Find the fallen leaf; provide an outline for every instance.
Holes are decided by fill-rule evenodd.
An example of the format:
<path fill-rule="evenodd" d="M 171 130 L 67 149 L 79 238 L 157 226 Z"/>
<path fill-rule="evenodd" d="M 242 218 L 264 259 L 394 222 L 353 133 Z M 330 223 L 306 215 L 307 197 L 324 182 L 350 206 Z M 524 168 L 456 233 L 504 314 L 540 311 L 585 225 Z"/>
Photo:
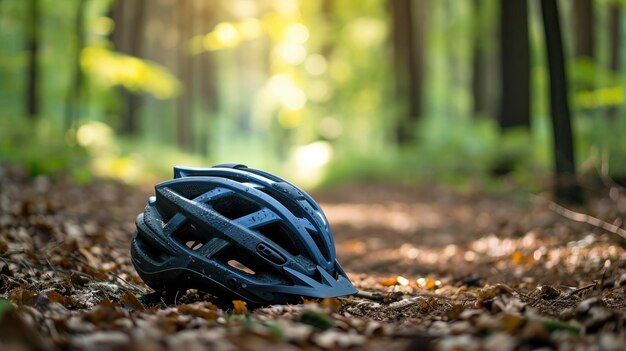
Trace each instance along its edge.
<path fill-rule="evenodd" d="M 198 302 L 193 304 L 179 305 L 178 309 L 180 313 L 194 316 L 202 318 L 209 320 L 214 320 L 221 316 L 217 311 L 218 309 L 216 305 L 206 302 Z"/>
<path fill-rule="evenodd" d="M 425 288 L 429 290 L 433 290 L 438 288 L 441 287 L 441 283 L 439 280 L 435 280 L 430 278 L 420 278 L 416 281 L 419 287 Z"/>
<path fill-rule="evenodd" d="M 80 264 L 81 270 L 86 273 L 98 279 L 102 280 L 106 279 L 107 275 L 102 271 L 98 269 L 92 268 L 91 266 L 84 264 Z"/>
<path fill-rule="evenodd" d="M 132 311 L 142 311 L 146 308 L 145 307 L 138 298 L 134 295 L 128 292 L 124 292 L 121 296 L 120 299 L 120 303 L 123 307 L 128 309 Z"/>
<path fill-rule="evenodd" d="M 4 350 L 4 346 L 12 345 L 7 349 L 16 350 L 49 350 L 53 348 L 46 339 L 42 338 L 38 330 L 24 320 L 16 308 L 10 308 L 12 309 L 5 310 L 0 321 L 0 344 Z"/>
<path fill-rule="evenodd" d="M 4 238 L 0 237 L 0 254 L 4 254 L 8 251 L 9 247 L 8 244 Z"/>
<path fill-rule="evenodd" d="M 525 322 L 526 321 L 524 317 L 517 315 L 506 314 L 501 317 L 500 321 L 502 329 L 509 332 L 514 332 L 520 328 Z"/>
<path fill-rule="evenodd" d="M 126 317 L 126 313 L 122 310 L 113 302 L 107 299 L 105 299 L 93 309 L 85 315 L 85 319 L 90 322 L 94 324 L 98 328 L 105 328 L 111 325 L 115 321 L 121 318 Z"/>
<path fill-rule="evenodd" d="M 8 295 L 9 300 L 18 306 L 23 305 L 35 305 L 37 301 L 37 294 L 31 290 L 23 288 L 17 288 L 10 291 Z"/>
<path fill-rule="evenodd" d="M 243 314 L 248 312 L 247 306 L 246 302 L 239 300 L 233 300 L 232 303 L 233 303 L 234 311 L 235 314 Z"/>
<path fill-rule="evenodd" d="M 339 310 L 342 306 L 342 302 L 339 299 L 335 298 L 324 298 L 322 301 L 322 306 L 329 309 L 330 311 L 335 312 Z"/>
<path fill-rule="evenodd" d="M 446 311 L 446 316 L 448 320 L 452 320 L 458 318 L 461 313 L 465 310 L 465 306 L 462 304 L 454 304 L 450 309 Z"/>
<path fill-rule="evenodd" d="M 87 261 L 91 266 L 99 266 L 101 262 L 101 261 L 94 256 L 87 248 L 83 247 L 79 247 L 78 250 L 80 253 Z"/>
<path fill-rule="evenodd" d="M 512 255 L 511 259 L 513 263 L 513 264 L 517 265 L 521 264 L 523 257 L 522 251 L 516 250 Z"/>
<path fill-rule="evenodd" d="M 506 285 L 502 284 L 497 284 L 495 285 L 489 285 L 479 290 L 478 295 L 481 300 L 486 300 L 491 299 L 500 294 L 513 294 L 514 290 L 510 287 Z"/>
<path fill-rule="evenodd" d="M 47 293 L 47 297 L 49 301 L 50 302 L 54 302 L 59 303 L 64 306 L 67 307 L 73 307 L 77 305 L 76 301 L 70 296 L 64 296 L 55 291 L 51 291 Z"/>
<path fill-rule="evenodd" d="M 391 286 L 396 285 L 398 284 L 398 280 L 397 277 L 391 277 L 393 278 L 384 279 L 379 281 L 380 284 L 384 286 Z"/>

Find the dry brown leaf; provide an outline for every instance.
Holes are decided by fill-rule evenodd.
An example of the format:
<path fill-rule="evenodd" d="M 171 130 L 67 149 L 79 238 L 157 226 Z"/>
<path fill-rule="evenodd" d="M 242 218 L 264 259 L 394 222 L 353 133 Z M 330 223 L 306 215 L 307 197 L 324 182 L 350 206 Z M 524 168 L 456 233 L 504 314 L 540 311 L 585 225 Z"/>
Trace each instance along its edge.
<path fill-rule="evenodd" d="M 308 299 L 304 297 L 301 297 L 303 305 L 304 304 L 315 304 L 319 301 L 318 300 L 314 299 Z"/>
<path fill-rule="evenodd" d="M 519 250 L 515 250 L 517 251 L 514 251 L 511 257 L 511 260 L 514 265 L 530 265 L 534 264 L 534 259 L 532 255 L 526 255 L 522 252 Z"/>
<path fill-rule="evenodd" d="M 28 258 L 33 262 L 35 263 L 39 263 L 40 261 L 40 256 L 32 250 L 27 250 L 25 253 Z"/>
<path fill-rule="evenodd" d="M 500 294 L 506 293 L 507 294 L 513 294 L 514 290 L 510 287 L 504 284 L 498 284 L 494 285 L 489 285 L 479 290 L 478 295 L 481 300 L 486 300 L 491 299 Z"/>
<path fill-rule="evenodd" d="M 107 275 L 103 271 L 96 269 L 95 269 L 88 265 L 84 264 L 80 264 L 82 271 L 98 279 L 102 280 L 106 279 Z"/>
<path fill-rule="evenodd" d="M 0 237 L 0 254 L 3 254 L 7 252 L 9 248 L 8 244 L 4 238 Z"/>
<path fill-rule="evenodd" d="M 73 307 L 77 304 L 75 300 L 70 296 L 64 296 L 55 291 L 51 291 L 47 293 L 47 297 L 50 302 L 54 302 L 59 303 L 66 307 Z"/>
<path fill-rule="evenodd" d="M 339 299 L 335 298 L 325 298 L 322 300 L 322 304 L 326 309 L 327 307 L 330 311 L 334 312 L 338 311 L 342 306 L 342 302 Z"/>
<path fill-rule="evenodd" d="M 442 286 L 441 281 L 429 278 L 420 278 L 416 281 L 419 287 L 425 288 L 429 290 L 434 290 Z"/>
<path fill-rule="evenodd" d="M 510 332 L 514 332 L 520 328 L 521 327 L 522 327 L 525 322 L 525 318 L 521 316 L 517 315 L 506 314 L 502 316 L 500 321 L 502 329 L 507 331 Z"/>
<path fill-rule="evenodd" d="M 111 325 L 112 323 L 121 318 L 126 317 L 126 315 L 123 310 L 119 309 L 117 304 L 107 299 L 105 299 L 91 311 L 85 315 L 85 319 L 90 322 L 94 324 L 98 328 L 105 328 Z"/>
<path fill-rule="evenodd" d="M 9 292 L 8 297 L 10 301 L 17 305 L 35 305 L 37 301 L 38 294 L 29 289 L 23 288 L 16 288 Z"/>
<path fill-rule="evenodd" d="M 523 258 L 523 254 L 521 252 L 516 250 L 512 255 L 511 260 L 513 263 L 513 264 L 517 265 L 520 264 Z"/>
<path fill-rule="evenodd" d="M 126 292 L 121 295 L 120 299 L 120 303 L 123 307 L 128 309 L 131 310 L 142 311 L 146 308 L 145 307 L 139 300 L 136 296 L 128 292 Z"/>
<path fill-rule="evenodd" d="M 52 347 L 47 339 L 41 338 L 39 331 L 30 324 L 26 323 L 16 308 L 11 310 L 5 311 L 0 319 L 0 345 L 2 345 L 2 350 L 8 349 L 13 350 L 50 350 Z"/>
<path fill-rule="evenodd" d="M 454 304 L 450 309 L 446 311 L 446 317 L 450 320 L 457 319 L 460 314 L 464 311 L 466 307 L 462 304 Z"/>
<path fill-rule="evenodd" d="M 390 286 L 397 285 L 398 283 L 397 275 L 396 277 L 392 277 L 387 279 L 380 280 L 379 283 L 384 286 Z"/>
<path fill-rule="evenodd" d="M 178 309 L 180 313 L 194 316 L 202 318 L 209 320 L 215 320 L 221 315 L 217 312 L 218 308 L 213 304 L 206 302 L 198 302 L 193 304 L 179 305 Z"/>
<path fill-rule="evenodd" d="M 246 302 L 239 300 L 234 300 L 232 301 L 234 309 L 235 310 L 233 310 L 235 314 L 243 314 L 247 312 L 248 312 L 247 306 Z"/>
<path fill-rule="evenodd" d="M 101 261 L 94 256 L 89 250 L 84 247 L 79 247 L 78 250 L 81 254 L 87 261 L 90 265 L 95 266 L 99 266 L 101 262 Z"/>

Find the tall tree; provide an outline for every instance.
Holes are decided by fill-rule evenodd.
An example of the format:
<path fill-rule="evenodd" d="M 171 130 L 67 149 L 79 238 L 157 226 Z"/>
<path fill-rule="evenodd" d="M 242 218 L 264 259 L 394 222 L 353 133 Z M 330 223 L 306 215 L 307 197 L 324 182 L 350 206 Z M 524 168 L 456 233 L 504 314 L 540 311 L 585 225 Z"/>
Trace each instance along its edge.
<path fill-rule="evenodd" d="M 574 13 L 575 19 L 574 23 L 575 27 L 575 53 L 576 57 L 584 57 L 592 59 L 594 55 L 595 40 L 594 37 L 595 33 L 593 4 L 593 0 L 574 0 Z"/>
<path fill-rule="evenodd" d="M 568 98 L 568 83 L 565 71 L 565 63 L 558 8 L 556 0 L 541 0 L 541 5 L 549 72 L 550 88 L 550 108 L 552 120 L 555 170 L 555 198 L 562 200 L 582 203 L 582 191 L 576 181 L 576 170 L 574 156 L 574 146 L 571 122 L 571 116 Z"/>
<path fill-rule="evenodd" d="M 610 71 L 617 76 L 619 74 L 620 66 L 621 35 L 622 17 L 622 5 L 619 3 L 613 2 L 608 6 L 609 14 L 609 49 L 610 47 L 609 67 Z M 617 114 L 617 107 L 613 106 L 608 109 L 608 117 L 614 119 Z"/>
<path fill-rule="evenodd" d="M 182 94 L 178 97 L 177 104 L 177 138 L 178 144 L 183 150 L 191 151 L 193 147 L 193 94 L 194 90 L 193 69 L 192 57 L 188 49 L 188 44 L 191 37 L 191 33 L 193 26 L 194 3 L 190 0 L 182 0 L 177 3 L 179 36 L 178 37 L 177 59 L 179 76 L 182 84 Z"/>
<path fill-rule="evenodd" d="M 530 62 L 527 0 L 500 0 L 500 39 L 501 61 L 501 101 L 499 119 L 499 123 L 502 130 L 520 126 L 526 127 L 530 126 Z"/>
<path fill-rule="evenodd" d="M 39 66 L 40 36 L 39 30 L 40 20 L 40 7 L 39 0 L 30 0 L 28 4 L 28 20 L 24 22 L 27 35 L 27 42 L 26 46 L 29 53 L 26 77 L 26 98 L 25 105 L 27 116 L 33 120 L 38 117 L 40 107 L 39 94 L 39 85 L 40 81 Z"/>
<path fill-rule="evenodd" d="M 141 57 L 143 47 L 145 26 L 146 0 L 117 0 L 115 6 L 112 11 L 112 16 L 115 23 L 115 27 L 112 36 L 112 40 L 115 47 L 118 51 L 137 57 Z M 138 133 L 139 121 L 138 111 L 142 102 L 142 97 L 125 89 L 121 89 L 121 122 L 119 128 L 121 134 L 131 135 Z"/>
<path fill-rule="evenodd" d="M 406 144 L 412 136 L 415 124 L 422 112 L 422 102 L 424 51 L 426 10 L 426 0 L 391 0 L 393 23 L 393 47 L 397 86 L 397 94 L 400 99 L 408 102 L 407 109 L 401 112 L 396 135 L 399 144 Z"/>
<path fill-rule="evenodd" d="M 472 85 L 473 107 L 474 116 L 486 113 L 486 78 L 485 53 L 483 42 L 481 36 L 481 27 L 482 11 L 485 5 L 483 1 L 479 0 L 473 0 L 473 18 L 475 24 L 473 30 L 472 66 Z"/>
<path fill-rule="evenodd" d="M 86 32 L 85 25 L 85 16 L 86 0 L 79 0 L 77 5 L 75 17 L 75 32 L 76 34 L 74 51 L 72 63 L 72 69 L 73 75 L 67 91 L 65 109 L 65 127 L 67 131 L 78 121 L 80 112 L 81 99 L 84 77 L 80 61 L 81 50 L 85 47 Z"/>
<path fill-rule="evenodd" d="M 201 130 L 199 136 L 198 144 L 200 145 L 200 152 L 204 155 L 208 155 L 209 151 L 210 136 L 212 117 L 219 110 L 218 101 L 218 92 L 216 84 L 218 80 L 215 58 L 215 53 L 207 51 L 198 55 L 199 63 L 198 73 L 199 85 L 197 96 L 202 102 L 207 113 L 201 115 L 200 126 Z M 198 4 L 199 9 L 199 34 L 206 34 L 212 31 L 215 25 L 215 13 L 212 5 L 206 1 L 200 0 Z"/>

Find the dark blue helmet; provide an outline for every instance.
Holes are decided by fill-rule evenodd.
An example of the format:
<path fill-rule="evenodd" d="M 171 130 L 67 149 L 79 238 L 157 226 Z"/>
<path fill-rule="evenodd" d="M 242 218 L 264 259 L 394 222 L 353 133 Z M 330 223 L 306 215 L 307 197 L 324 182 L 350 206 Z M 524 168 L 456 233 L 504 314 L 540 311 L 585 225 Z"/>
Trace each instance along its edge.
<path fill-rule="evenodd" d="M 155 185 L 156 196 L 150 198 L 144 212 L 136 218 L 137 231 L 132 236 L 131 257 L 136 270 L 145 283 L 157 291 L 183 291 L 191 288 L 214 293 L 216 296 L 242 300 L 259 305 L 300 301 L 300 296 L 318 298 L 343 296 L 357 292 L 336 260 L 334 241 L 327 221 L 321 209 L 309 195 L 289 182 L 274 175 L 239 164 L 223 164 L 208 168 L 174 167 L 174 179 Z"/>

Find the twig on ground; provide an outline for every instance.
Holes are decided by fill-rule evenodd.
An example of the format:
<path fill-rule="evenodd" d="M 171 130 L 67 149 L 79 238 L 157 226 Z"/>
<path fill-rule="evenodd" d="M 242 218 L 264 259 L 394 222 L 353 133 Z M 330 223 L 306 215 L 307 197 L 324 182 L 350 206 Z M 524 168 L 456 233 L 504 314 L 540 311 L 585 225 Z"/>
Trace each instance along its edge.
<path fill-rule="evenodd" d="M 141 288 L 141 287 L 126 280 L 119 275 L 113 272 L 108 272 L 106 273 L 118 279 L 129 288 L 138 292 L 142 294 L 144 294 L 146 293 L 145 289 Z"/>
<path fill-rule="evenodd" d="M 9 257 L 13 255 L 20 254 L 22 254 L 26 252 L 26 250 L 22 249 L 18 249 L 16 250 L 8 251 L 0 255 L 0 258 L 5 257 Z"/>
<path fill-rule="evenodd" d="M 113 272 L 109 271 L 104 273 L 113 277 L 117 279 L 130 290 L 133 290 L 141 294 L 145 294 L 145 290 L 140 287 L 139 286 L 127 281 L 117 274 Z M 81 257 L 78 256 L 73 254 L 72 257 L 74 259 L 78 262 L 83 264 L 95 270 L 99 270 L 100 269 L 92 265 Z M 102 280 L 105 281 L 107 280 Z"/>
<path fill-rule="evenodd" d="M 597 282 L 595 282 L 593 283 L 588 285 L 580 288 L 578 288 L 563 296 L 562 299 L 568 299 L 577 294 L 583 291 L 593 288 L 597 286 Z"/>
<path fill-rule="evenodd" d="M 530 296 L 515 289 L 512 290 L 517 294 L 517 295 L 525 298 L 532 302 L 530 303 L 533 304 L 537 299 Z"/>
<path fill-rule="evenodd" d="M 417 292 L 416 295 L 424 297 L 431 297 L 436 299 L 447 300 L 449 301 L 454 300 L 450 297 L 439 294 L 436 294 L 424 292 Z"/>
<path fill-rule="evenodd" d="M 586 223 L 604 230 L 614 234 L 619 235 L 622 239 L 626 239 L 626 230 L 623 229 L 617 226 L 590 215 L 573 211 L 562 206 L 554 202 L 550 202 L 549 207 L 551 210 L 560 215 L 571 220 L 582 223 Z"/>
<path fill-rule="evenodd" d="M 377 292 L 373 292 L 361 290 L 357 290 L 359 291 L 353 296 L 357 297 L 375 301 L 380 301 L 384 300 L 384 295 L 381 293 Z"/>

